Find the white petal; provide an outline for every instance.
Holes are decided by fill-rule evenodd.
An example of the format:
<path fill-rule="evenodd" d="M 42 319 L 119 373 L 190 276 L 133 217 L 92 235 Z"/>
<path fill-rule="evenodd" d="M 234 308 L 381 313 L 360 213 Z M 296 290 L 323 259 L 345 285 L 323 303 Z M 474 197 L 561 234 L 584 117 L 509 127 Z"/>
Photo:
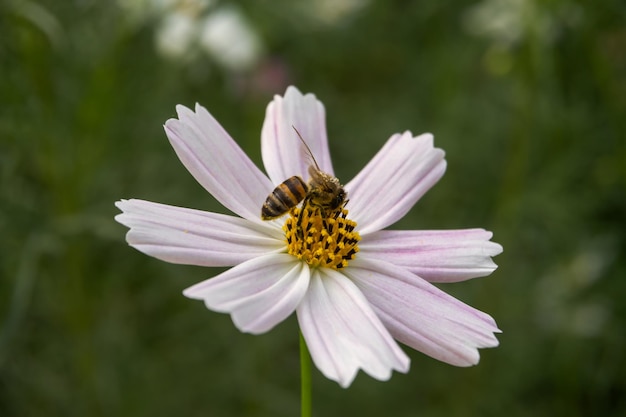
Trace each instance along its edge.
<path fill-rule="evenodd" d="M 162 260 L 173 263 L 206 266 L 231 266 L 267 253 L 285 251 L 285 243 L 280 231 L 270 226 L 258 225 L 237 217 L 172 206 L 142 200 L 133 199 L 117 201 L 116 206 L 124 212 L 114 218 L 129 228 L 126 238 L 129 244 L 144 253 Z"/>
<path fill-rule="evenodd" d="M 169 119 L 165 125 L 165 131 L 178 157 L 193 176 L 207 191 L 228 209 L 246 219 L 260 223 L 260 212 L 263 203 L 274 187 L 267 177 L 260 171 L 222 127 L 203 106 L 197 105 L 195 113 L 180 104 L 177 108 L 179 119 Z"/>
<path fill-rule="evenodd" d="M 230 313 L 236 327 L 243 332 L 258 334 L 266 332 L 289 316 L 295 309 L 302 299 L 308 287 L 310 274 L 308 266 L 291 255 L 283 254 L 273 254 L 253 259 L 238 265 L 215 277 L 199 283 L 185 290 L 184 295 L 190 298 L 203 300 L 209 309 L 220 312 Z"/>
<path fill-rule="evenodd" d="M 296 133 L 294 127 L 299 131 L 311 151 L 321 170 L 329 174 L 333 174 L 328 145 L 325 122 L 325 109 L 321 102 L 312 94 L 303 95 L 297 88 L 290 86 L 286 92 L 284 98 L 277 95 L 267 108 L 266 115 L 262 130 L 262 156 L 265 168 L 270 178 L 275 184 L 279 184 L 291 176 L 298 175 L 307 180 L 308 176 L 307 169 L 312 163 Z"/>
<path fill-rule="evenodd" d="M 409 360 L 389 334 L 371 308 L 363 295 L 352 282 L 340 273 L 330 269 L 318 268 L 313 270 L 309 289 L 297 310 L 299 324 L 314 362 L 320 371 L 328 378 L 336 381 L 343 387 L 349 386 L 360 368 L 378 380 L 389 380 L 393 369 L 406 373 L 409 368 Z"/>
<path fill-rule="evenodd" d="M 499 343 L 494 334 L 500 332 L 492 317 L 463 303 L 410 272 L 382 261 L 366 260 L 362 256 L 352 261 L 344 273 L 354 281 L 364 294 L 386 327 L 395 339 L 438 360 L 457 366 L 470 366 L 479 362 L 479 354 L 477 348 L 496 347 Z"/>
<path fill-rule="evenodd" d="M 384 230 L 368 234 L 359 243 L 360 255 L 365 256 L 369 259 L 376 258 L 403 267 L 430 282 L 456 282 L 488 275 L 498 267 L 490 257 L 500 254 L 503 246 L 491 241 L 492 233 L 483 229 L 466 229 L 464 230 L 418 231 L 400 231 Z"/>
<path fill-rule="evenodd" d="M 347 207 L 350 212 L 350 218 L 357 222 L 359 231 L 362 236 L 389 226 L 404 216 L 412 207 L 444 174 L 446 166 L 443 150 L 433 147 L 433 138 L 431 134 L 424 134 L 414 138 L 409 131 L 391 137 L 383 147 L 357 176 L 345 186 L 350 201 Z"/>

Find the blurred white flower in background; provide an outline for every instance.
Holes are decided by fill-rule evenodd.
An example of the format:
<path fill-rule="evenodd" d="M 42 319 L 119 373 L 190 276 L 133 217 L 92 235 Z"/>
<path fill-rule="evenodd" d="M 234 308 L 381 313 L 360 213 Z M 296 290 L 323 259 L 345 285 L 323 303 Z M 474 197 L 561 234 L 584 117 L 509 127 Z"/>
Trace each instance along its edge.
<path fill-rule="evenodd" d="M 368 0 L 318 0 L 311 2 L 304 2 L 301 5 L 309 17 L 317 20 L 322 23 L 329 25 L 336 25 L 341 23 L 347 19 L 353 16 L 358 12 L 366 7 L 371 2 Z"/>
<path fill-rule="evenodd" d="M 559 2 L 548 4 L 535 0 L 485 0 L 469 8 L 464 17 L 465 28 L 470 34 L 487 37 L 498 43 L 509 47 L 521 41 L 533 38 L 545 44 L 553 43 L 561 35 L 565 28 L 578 26 L 582 22 L 584 15 L 582 9 L 577 5 L 570 2 Z"/>
<path fill-rule="evenodd" d="M 249 69 L 258 62 L 262 54 L 261 40 L 252 27 L 234 6 L 224 6 L 209 14 L 201 23 L 200 44 L 205 51 L 215 58 L 218 63 L 224 67 L 235 70 Z"/>
<path fill-rule="evenodd" d="M 151 20 L 156 21 L 155 42 L 157 51 L 165 58 L 184 63 L 203 55 L 209 56 L 217 65 L 226 70 L 236 72 L 246 71 L 256 66 L 263 57 L 263 43 L 257 32 L 239 9 L 233 5 L 216 5 L 214 0 L 118 0 L 131 22 L 138 25 Z"/>
<path fill-rule="evenodd" d="M 485 54 L 484 60 L 487 68 L 490 72 L 500 75 L 506 74 L 512 69 L 514 58 L 512 52 L 516 46 L 524 42 L 530 42 L 537 47 L 552 47 L 568 28 L 578 26 L 583 18 L 583 12 L 578 5 L 564 2 L 548 4 L 534 0 L 485 0 L 468 8 L 464 16 L 464 25 L 467 32 L 473 35 L 483 37 L 491 40 L 491 44 Z"/>
<path fill-rule="evenodd" d="M 232 3 L 213 0 L 117 0 L 130 27 L 134 29 L 149 27 L 154 33 L 155 49 L 160 56 L 169 61 L 186 68 L 193 79 L 203 79 L 215 69 L 220 70 L 225 74 L 233 93 L 237 95 L 259 94 L 264 95 L 283 89 L 292 82 L 290 64 L 287 58 L 269 51 L 255 27 L 253 19 L 245 14 L 246 10 Z M 371 4 L 371 0 L 321 0 L 313 2 L 293 2 L 277 8 L 269 3 L 258 7 L 269 9 L 278 22 L 268 27 L 280 35 L 286 29 L 297 32 L 299 36 L 305 36 L 309 31 L 331 30 L 349 23 Z"/>
<path fill-rule="evenodd" d="M 468 32 L 475 35 L 487 37 L 499 43 L 510 45 L 517 42 L 523 37 L 525 29 L 526 22 L 537 18 L 535 8 L 532 1 L 524 0 L 483 0 L 483 1 L 471 7 L 466 14 L 465 19 L 465 25 Z"/>
<path fill-rule="evenodd" d="M 172 13 L 164 18 L 156 34 L 156 42 L 157 50 L 163 55 L 169 58 L 175 59 L 184 57 L 190 53 L 194 39 L 197 35 L 195 20 L 192 16 L 184 13 Z"/>

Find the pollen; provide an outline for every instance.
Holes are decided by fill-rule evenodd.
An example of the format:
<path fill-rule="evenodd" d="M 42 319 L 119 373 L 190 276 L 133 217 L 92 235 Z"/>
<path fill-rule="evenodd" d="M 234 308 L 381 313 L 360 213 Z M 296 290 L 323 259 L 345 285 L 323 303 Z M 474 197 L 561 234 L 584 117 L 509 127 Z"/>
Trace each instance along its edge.
<path fill-rule="evenodd" d="M 347 218 L 348 211 L 342 208 L 323 213 L 319 207 L 308 205 L 302 208 L 294 208 L 289 213 L 289 217 L 284 224 L 283 229 L 285 233 L 288 248 L 287 252 L 314 267 L 326 267 L 334 269 L 340 269 L 345 268 L 350 260 L 354 259 L 359 249 L 357 244 L 361 240 L 358 232 L 353 231 L 357 223 Z"/>

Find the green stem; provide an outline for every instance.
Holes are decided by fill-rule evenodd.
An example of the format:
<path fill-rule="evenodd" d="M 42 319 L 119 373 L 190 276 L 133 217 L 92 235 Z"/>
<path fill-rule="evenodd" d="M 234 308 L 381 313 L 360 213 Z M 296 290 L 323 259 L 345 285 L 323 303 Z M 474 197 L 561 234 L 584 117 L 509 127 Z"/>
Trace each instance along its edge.
<path fill-rule="evenodd" d="M 311 358 L 305 341 L 300 331 L 300 351 L 301 373 L 301 417 L 312 417 L 312 395 L 311 372 Z"/>

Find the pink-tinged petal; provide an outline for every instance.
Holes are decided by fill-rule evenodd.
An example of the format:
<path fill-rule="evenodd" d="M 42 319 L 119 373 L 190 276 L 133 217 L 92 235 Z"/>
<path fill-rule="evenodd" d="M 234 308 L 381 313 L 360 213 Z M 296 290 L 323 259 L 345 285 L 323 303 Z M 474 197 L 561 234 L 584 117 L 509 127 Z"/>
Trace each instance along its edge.
<path fill-rule="evenodd" d="M 443 150 L 433 147 L 433 135 L 424 134 L 414 138 L 409 131 L 401 135 L 397 134 L 392 136 L 383 147 L 356 177 L 345 186 L 349 200 L 347 208 L 350 212 L 350 218 L 357 222 L 359 231 L 362 236 L 389 226 L 404 216 L 421 197 L 443 176 L 446 166 Z"/>
<path fill-rule="evenodd" d="M 165 125 L 165 131 L 178 157 L 193 176 L 209 193 L 228 209 L 246 219 L 260 223 L 260 213 L 263 202 L 274 187 L 270 181 L 254 164 L 236 143 L 204 107 L 197 104 L 195 112 L 183 106 L 177 105 L 178 119 L 169 119 Z"/>
<path fill-rule="evenodd" d="M 483 229 L 466 229 L 464 230 L 418 231 L 399 231 L 385 230 L 372 233 L 365 236 L 359 244 L 360 254 L 369 259 L 376 258 L 403 267 L 430 282 L 457 282 L 490 274 L 498 267 L 491 258 L 502 252 L 502 246 L 490 241 L 492 233 Z"/>
<path fill-rule="evenodd" d="M 268 331 L 290 315 L 301 301 L 307 290 L 309 284 L 310 270 L 306 264 L 287 254 L 271 254 L 251 260 L 236 266 L 217 276 L 199 283 L 185 290 L 183 294 L 190 298 L 203 300 L 209 309 L 220 312 L 230 313 L 234 323 L 240 331 L 256 334 L 260 334 Z"/>
<path fill-rule="evenodd" d="M 361 290 L 383 323 L 395 339 L 438 360 L 457 366 L 468 366 L 477 364 L 479 360 L 478 348 L 496 347 L 499 343 L 494 334 L 500 332 L 494 320 L 488 315 L 465 304 L 440 290 L 431 284 L 408 271 L 383 261 L 363 259 L 361 255 L 358 259 L 352 260 L 344 272 Z"/>
<path fill-rule="evenodd" d="M 291 176 L 298 175 L 307 180 L 308 176 L 307 169 L 313 163 L 293 128 L 298 130 L 309 147 L 321 170 L 332 175 L 333 173 L 328 146 L 325 121 L 325 109 L 321 102 L 312 94 L 303 95 L 297 88 L 290 86 L 286 91 L 284 98 L 277 95 L 267 108 L 261 135 L 262 141 L 262 156 L 265 168 L 270 178 L 275 184 L 279 184 Z"/>
<path fill-rule="evenodd" d="M 313 270 L 309 288 L 306 295 L 296 310 L 300 327 L 314 362 L 320 371 L 328 378 L 336 381 L 344 388 L 349 386 L 360 369 L 379 380 L 389 380 L 393 369 L 406 373 L 409 368 L 409 359 L 389 334 L 373 311 L 364 296 L 352 282 L 339 272 L 331 269 L 319 268 Z"/>
<path fill-rule="evenodd" d="M 118 222 L 130 228 L 126 237 L 129 244 L 144 253 L 162 260 L 173 263 L 206 266 L 231 266 L 265 254 L 284 251 L 285 247 L 284 237 L 279 230 L 269 226 L 258 225 L 237 217 L 172 206 L 142 200 L 132 199 L 117 201 L 116 206 L 123 212 L 115 217 Z"/>

